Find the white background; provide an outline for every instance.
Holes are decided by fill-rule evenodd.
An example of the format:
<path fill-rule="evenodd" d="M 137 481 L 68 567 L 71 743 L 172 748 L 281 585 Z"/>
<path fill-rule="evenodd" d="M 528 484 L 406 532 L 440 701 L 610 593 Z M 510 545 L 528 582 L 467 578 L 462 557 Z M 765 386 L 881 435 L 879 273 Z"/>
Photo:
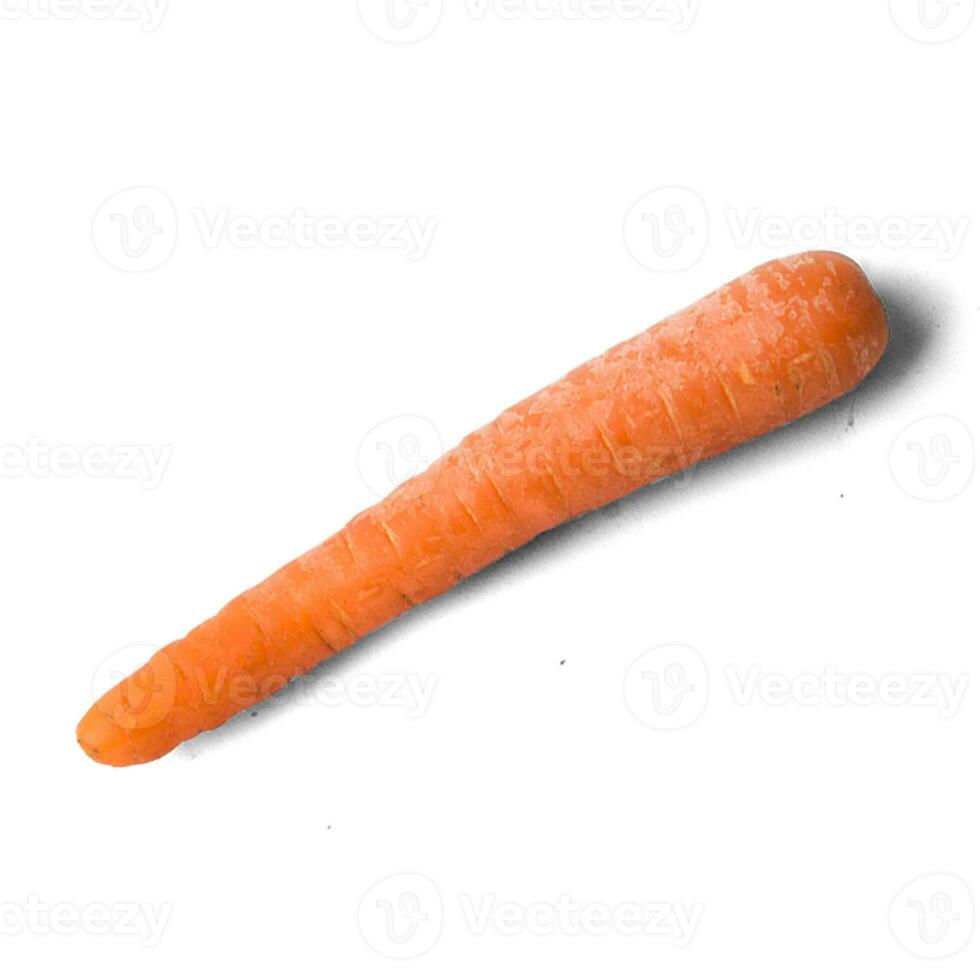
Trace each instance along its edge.
<path fill-rule="evenodd" d="M 532 975 L 711 978 L 742 968 L 757 977 L 970 977 L 980 965 L 970 893 L 980 899 L 976 758 L 980 721 L 975 665 L 977 493 L 971 437 L 977 419 L 978 229 L 976 94 L 980 25 L 971 0 L 953 8 L 898 0 L 748 1 L 659 4 L 637 21 L 628 2 L 458 3 L 392 8 L 407 26 L 391 26 L 383 3 L 174 2 L 161 10 L 6 0 L 0 27 L 2 366 L 0 396 L 3 787 L 0 958 L 5 976 L 187 976 L 405 977 Z M 895 341 L 880 370 L 856 392 L 813 417 L 550 535 L 315 672 L 311 684 L 147 766 L 116 771 L 92 764 L 74 744 L 73 725 L 114 674 L 200 622 L 231 597 L 340 527 L 386 480 L 384 444 L 398 467 L 450 445 L 523 395 L 760 262 L 820 244 L 843 250 L 863 263 L 889 306 Z M 393 231 L 435 227 L 427 248 L 380 247 L 380 218 Z M 311 247 L 279 220 L 297 211 L 333 231 Z M 124 459 L 135 451 L 165 463 L 161 479 Z M 681 713 L 656 709 L 681 681 Z M 559 906 L 588 909 L 588 929 Z M 856 685 L 834 694 L 832 669 Z"/>

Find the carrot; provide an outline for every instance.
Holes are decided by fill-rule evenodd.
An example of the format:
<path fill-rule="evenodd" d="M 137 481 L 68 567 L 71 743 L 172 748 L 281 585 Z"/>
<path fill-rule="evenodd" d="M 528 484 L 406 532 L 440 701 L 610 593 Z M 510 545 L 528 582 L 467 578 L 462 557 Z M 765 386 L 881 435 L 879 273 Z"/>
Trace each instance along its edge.
<path fill-rule="evenodd" d="M 155 654 L 146 665 L 100 698 L 77 726 L 78 742 L 94 760 L 117 767 L 150 761 L 273 693 L 286 683 L 411 608 L 434 597 L 550 528 L 612 501 L 700 459 L 708 458 L 800 417 L 848 391 L 868 374 L 886 349 L 888 330 L 884 308 L 858 265 L 839 254 L 818 251 L 768 263 L 584 365 L 504 413 L 328 539 L 228 604 L 213 618 Z"/>

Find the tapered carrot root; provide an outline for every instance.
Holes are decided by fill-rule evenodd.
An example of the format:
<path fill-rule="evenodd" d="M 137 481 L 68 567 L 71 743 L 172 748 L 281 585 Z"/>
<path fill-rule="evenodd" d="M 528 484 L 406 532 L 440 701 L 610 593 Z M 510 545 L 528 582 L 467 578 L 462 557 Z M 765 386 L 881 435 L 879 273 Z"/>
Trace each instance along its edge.
<path fill-rule="evenodd" d="M 145 667 L 100 698 L 77 726 L 79 744 L 98 762 L 120 766 L 150 761 L 271 694 L 288 681 L 412 607 L 446 591 L 462 579 L 560 523 L 616 499 L 652 481 L 797 419 L 851 389 L 868 374 L 886 349 L 888 330 L 883 307 L 858 265 L 840 255 L 818 251 L 764 265 L 587 364 L 510 409 L 333 536 L 236 599 L 186 637 L 160 650 Z"/>

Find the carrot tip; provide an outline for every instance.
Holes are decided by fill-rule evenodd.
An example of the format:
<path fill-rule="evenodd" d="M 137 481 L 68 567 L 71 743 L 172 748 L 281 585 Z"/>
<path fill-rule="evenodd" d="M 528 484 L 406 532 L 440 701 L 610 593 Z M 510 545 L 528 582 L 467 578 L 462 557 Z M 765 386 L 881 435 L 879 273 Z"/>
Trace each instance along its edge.
<path fill-rule="evenodd" d="M 99 763 L 114 766 L 124 766 L 133 764 L 134 760 L 127 732 L 104 715 L 97 703 L 88 712 L 79 723 L 76 729 L 76 738 L 80 747 L 90 758 Z"/>
<path fill-rule="evenodd" d="M 76 738 L 80 746 L 89 757 L 96 761 L 101 761 L 99 750 L 95 747 L 76 734 Z"/>

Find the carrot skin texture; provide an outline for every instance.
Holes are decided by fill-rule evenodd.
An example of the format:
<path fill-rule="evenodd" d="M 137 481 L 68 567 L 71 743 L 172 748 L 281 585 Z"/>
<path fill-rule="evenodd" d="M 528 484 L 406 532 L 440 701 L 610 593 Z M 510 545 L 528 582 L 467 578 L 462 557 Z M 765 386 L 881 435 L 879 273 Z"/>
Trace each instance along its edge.
<path fill-rule="evenodd" d="M 77 741 L 94 760 L 117 767 L 152 761 L 202 731 L 212 729 L 403 612 L 450 589 L 456 583 L 556 525 L 622 497 L 644 485 L 795 420 L 850 390 L 872 370 L 888 344 L 885 310 L 859 265 L 834 252 L 812 252 L 765 264 L 579 368 L 506 411 L 376 505 L 356 516 L 345 528 L 232 601 L 214 617 L 155 654 L 148 664 L 101 697 L 77 726 Z"/>

